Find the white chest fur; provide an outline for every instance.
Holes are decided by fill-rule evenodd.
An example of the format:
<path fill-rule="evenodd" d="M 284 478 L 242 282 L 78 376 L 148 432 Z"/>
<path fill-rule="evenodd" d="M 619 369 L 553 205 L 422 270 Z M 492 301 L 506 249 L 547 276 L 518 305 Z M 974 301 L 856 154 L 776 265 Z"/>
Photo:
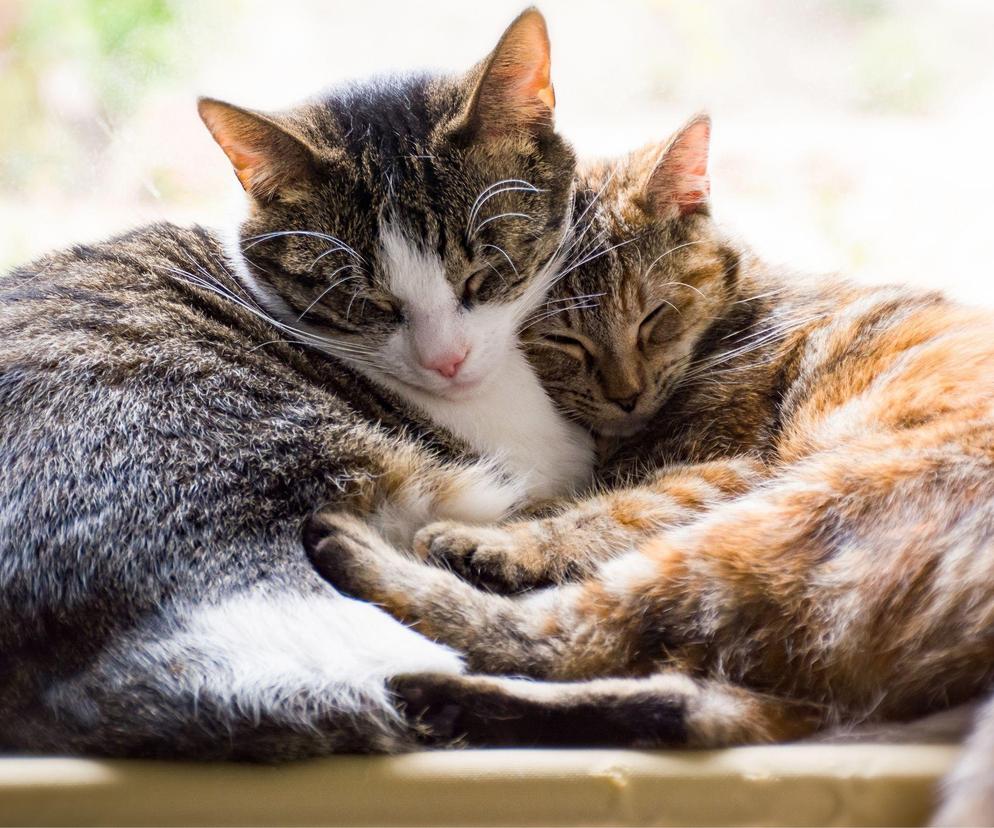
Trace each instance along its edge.
<path fill-rule="evenodd" d="M 581 487 L 589 481 L 594 464 L 594 444 L 589 434 L 558 413 L 522 354 L 515 349 L 478 392 L 465 400 L 450 400 L 409 388 L 394 388 L 432 419 L 468 443 L 481 454 L 497 461 L 513 476 L 523 482 L 528 498 L 534 500 L 561 496 Z"/>

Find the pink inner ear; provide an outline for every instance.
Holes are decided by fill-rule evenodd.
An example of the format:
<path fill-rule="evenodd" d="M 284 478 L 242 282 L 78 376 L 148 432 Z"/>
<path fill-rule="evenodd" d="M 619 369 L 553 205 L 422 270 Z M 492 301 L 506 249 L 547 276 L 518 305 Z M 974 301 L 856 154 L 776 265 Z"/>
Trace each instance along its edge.
<path fill-rule="evenodd" d="M 494 53 L 493 60 L 481 85 L 478 107 L 487 130 L 499 132 L 546 122 L 555 105 L 555 98 L 550 76 L 551 65 L 548 39 L 543 18 L 534 10 L 524 12 L 509 28 Z"/>
<path fill-rule="evenodd" d="M 242 186 L 247 190 L 251 190 L 254 182 L 259 177 L 258 173 L 264 168 L 266 160 L 262 154 L 248 150 L 238 144 L 230 143 L 225 143 L 220 145 L 228 157 Z"/>
<path fill-rule="evenodd" d="M 550 61 L 547 55 L 543 55 L 542 59 L 534 64 L 530 71 L 523 72 L 517 87 L 517 95 L 522 104 L 529 107 L 533 107 L 536 98 L 550 109 L 554 109 L 554 97 L 550 77 Z"/>
<path fill-rule="evenodd" d="M 650 178 L 648 190 L 653 203 L 662 215 L 675 205 L 680 215 L 686 215 L 697 210 L 709 200 L 710 184 L 707 166 L 709 145 L 710 125 L 707 120 L 699 120 L 692 123 L 676 136 L 657 165 Z"/>

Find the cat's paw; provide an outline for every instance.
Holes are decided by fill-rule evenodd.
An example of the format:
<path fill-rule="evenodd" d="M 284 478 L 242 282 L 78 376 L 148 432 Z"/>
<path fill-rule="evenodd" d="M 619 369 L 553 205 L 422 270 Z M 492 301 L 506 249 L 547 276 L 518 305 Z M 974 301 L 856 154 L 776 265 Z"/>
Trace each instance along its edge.
<path fill-rule="evenodd" d="M 528 746 L 534 742 L 536 721 L 528 716 L 538 709 L 539 717 L 544 713 L 535 703 L 505 690 L 497 680 L 486 677 L 438 673 L 422 673 L 393 677 L 387 684 L 418 742 L 430 747 L 501 746 Z"/>
<path fill-rule="evenodd" d="M 509 594 L 548 584 L 548 580 L 538 552 L 523 533 L 500 527 L 475 526 L 451 522 L 437 522 L 426 527 L 415 535 L 414 550 L 416 555 L 428 563 L 450 569 L 466 581 L 499 593 Z"/>
<path fill-rule="evenodd" d="M 381 580 L 379 574 L 388 565 L 391 552 L 380 536 L 362 520 L 349 513 L 325 507 L 311 515 L 304 524 L 302 538 L 305 550 L 318 572 L 340 592 L 348 596 L 368 600 L 375 600 Z"/>
<path fill-rule="evenodd" d="M 457 678 L 440 674 L 414 674 L 394 677 L 387 683 L 401 711 L 421 745 L 436 747 L 454 747 L 464 737 L 467 729 L 463 722 L 465 706 L 459 695 Z"/>

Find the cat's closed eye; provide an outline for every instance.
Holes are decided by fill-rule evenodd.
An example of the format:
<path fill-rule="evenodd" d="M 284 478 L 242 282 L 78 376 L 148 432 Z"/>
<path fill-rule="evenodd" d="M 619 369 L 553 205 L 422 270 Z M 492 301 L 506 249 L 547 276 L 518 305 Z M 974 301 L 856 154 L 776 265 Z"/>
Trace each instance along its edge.
<path fill-rule="evenodd" d="M 594 360 L 594 356 L 589 346 L 580 339 L 570 335 L 559 333 L 552 333 L 541 336 L 541 342 L 565 353 L 578 361 L 589 364 Z"/>
<path fill-rule="evenodd" d="M 484 302 L 495 297 L 499 292 L 502 285 L 506 283 L 501 273 L 491 264 L 486 264 L 473 271 L 463 284 L 461 300 L 464 307 L 469 308 L 480 302 Z"/>
<path fill-rule="evenodd" d="M 364 321 L 368 322 L 377 321 L 392 321 L 399 324 L 404 322 L 404 315 L 399 303 L 391 299 L 371 298 L 362 302 L 359 309 L 360 314 Z"/>
<path fill-rule="evenodd" d="M 667 310 L 677 310 L 670 302 L 663 302 L 647 314 L 639 325 L 638 340 L 640 347 L 644 348 L 652 343 L 657 345 L 674 338 L 679 331 L 679 326 L 675 322 L 671 314 L 666 314 Z"/>
<path fill-rule="evenodd" d="M 476 301 L 481 288 L 492 273 L 489 267 L 485 267 L 477 270 L 468 277 L 464 283 L 461 299 L 462 305 L 467 308 L 471 307 Z"/>

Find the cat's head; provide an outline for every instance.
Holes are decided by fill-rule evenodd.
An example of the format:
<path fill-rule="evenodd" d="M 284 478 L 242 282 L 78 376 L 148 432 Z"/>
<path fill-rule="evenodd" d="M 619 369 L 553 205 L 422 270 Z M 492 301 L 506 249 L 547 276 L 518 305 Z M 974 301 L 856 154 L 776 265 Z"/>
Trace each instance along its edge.
<path fill-rule="evenodd" d="M 710 120 L 698 115 L 664 144 L 647 147 L 621 159 L 584 166 L 579 175 L 574 238 L 563 276 L 550 293 L 548 301 L 524 333 L 530 358 L 551 395 L 562 409 L 600 434 L 623 437 L 641 429 L 668 399 L 686 369 L 696 347 L 732 295 L 737 276 L 738 255 L 710 218 L 708 162 Z"/>
<path fill-rule="evenodd" d="M 553 272 L 550 263 L 567 228 L 575 160 L 570 147 L 554 132 L 549 40 L 542 15 L 530 8 L 514 21 L 488 57 L 462 77 L 418 76 L 357 85 L 280 114 L 261 114 L 209 99 L 200 101 L 200 115 L 231 162 L 249 198 L 250 209 L 238 236 L 250 286 L 265 308 L 293 337 L 341 358 L 375 376 L 447 398 L 472 395 L 512 354 L 521 321 L 542 302 Z"/>

